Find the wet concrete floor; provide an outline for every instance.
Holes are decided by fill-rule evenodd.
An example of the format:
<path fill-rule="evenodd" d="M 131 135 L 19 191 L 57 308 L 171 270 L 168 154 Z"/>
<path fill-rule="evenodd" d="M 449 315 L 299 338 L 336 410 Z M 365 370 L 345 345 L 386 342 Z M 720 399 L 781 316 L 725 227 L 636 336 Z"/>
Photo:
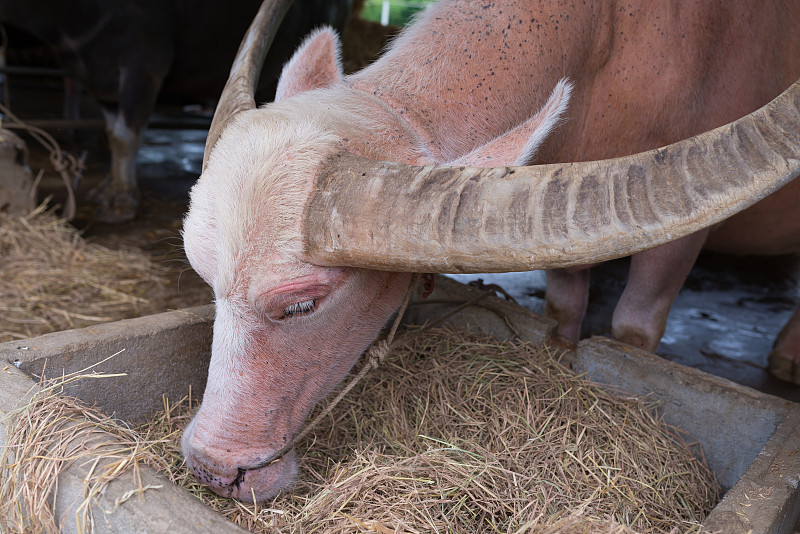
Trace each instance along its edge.
<path fill-rule="evenodd" d="M 703 253 L 691 272 L 670 313 L 665 334 L 656 352 L 666 358 L 737 382 L 760 390 L 800 402 L 800 387 L 774 378 L 766 370 L 767 360 L 774 338 L 791 315 L 800 298 L 800 263 L 796 257 L 745 258 Z M 582 328 L 581 336 L 610 335 L 613 309 L 623 289 L 627 274 L 628 260 L 621 259 L 592 268 L 589 307 Z M 452 276 L 464 283 L 479 278 L 487 284 L 492 283 L 500 285 L 522 305 L 538 313 L 544 310 L 545 277 L 543 270 L 524 273 L 516 273 Z"/>

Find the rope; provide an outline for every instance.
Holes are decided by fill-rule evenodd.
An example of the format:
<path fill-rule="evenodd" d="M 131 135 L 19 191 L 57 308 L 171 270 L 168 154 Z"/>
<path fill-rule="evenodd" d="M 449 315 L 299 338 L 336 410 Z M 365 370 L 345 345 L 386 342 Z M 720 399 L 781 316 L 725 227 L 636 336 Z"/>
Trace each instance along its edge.
<path fill-rule="evenodd" d="M 283 447 L 258 464 L 248 467 L 249 470 L 262 468 L 278 460 L 311 432 L 333 409 L 371 370 L 376 369 L 382 364 L 394 348 L 395 336 L 409 303 L 415 287 L 421 275 L 415 273 L 412 278 L 403 303 L 400 308 L 386 339 L 374 343 L 367 352 L 365 357 L 366 361 L 358 373 L 351 380 L 327 406 L 324 410 L 313 419 L 308 425 Z"/>
<path fill-rule="evenodd" d="M 462 303 L 447 313 L 440 316 L 435 320 L 410 333 L 406 333 L 395 339 L 395 335 L 411 299 L 414 290 L 421 276 L 420 274 L 414 274 L 406 294 L 404 301 L 386 338 L 373 344 L 365 354 L 365 363 L 360 370 L 326 407 L 289 442 L 262 462 L 249 467 L 247 471 L 265 467 L 278 460 L 311 432 L 356 385 L 371 371 L 378 368 L 401 342 L 406 342 L 428 330 L 437 326 L 464 309 L 476 304 L 485 297 L 493 295 L 494 291 L 485 291 Z M 515 334 L 515 330 L 509 325 Z"/>
<path fill-rule="evenodd" d="M 69 220 L 74 218 L 76 211 L 76 202 L 74 190 L 82 175 L 85 165 L 86 151 L 80 159 L 63 151 L 57 141 L 49 134 L 40 128 L 27 124 L 12 113 L 7 106 L 0 104 L 0 111 L 11 121 L 2 121 L 2 127 L 26 131 L 38 142 L 50 152 L 50 161 L 52 166 L 61 177 L 67 191 L 67 200 L 64 210 L 64 219 Z M 32 186 L 31 195 L 31 210 L 36 201 L 36 191 L 42 176 L 41 172 Z M 72 172 L 73 178 L 69 177 Z"/>

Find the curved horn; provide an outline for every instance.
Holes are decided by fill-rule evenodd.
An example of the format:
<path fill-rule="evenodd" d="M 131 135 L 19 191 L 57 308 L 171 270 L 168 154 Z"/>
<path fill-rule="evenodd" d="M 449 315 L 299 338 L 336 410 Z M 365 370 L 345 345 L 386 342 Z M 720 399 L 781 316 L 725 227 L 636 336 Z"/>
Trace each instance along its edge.
<path fill-rule="evenodd" d="M 242 40 L 215 111 L 206 141 L 203 162 L 203 170 L 205 170 L 209 155 L 229 119 L 238 112 L 255 108 L 255 90 L 266 54 L 285 15 L 292 3 L 292 0 L 264 0 Z"/>
<path fill-rule="evenodd" d="M 800 175 L 800 80 L 766 106 L 734 122 L 667 147 L 630 156 L 601 161 L 508 168 L 474 168 L 420 167 L 370 160 L 347 153 L 336 154 L 326 162 L 304 214 L 303 230 L 306 259 L 316 265 L 349 266 L 393 271 L 462 273 L 519 271 L 587 264 L 627 256 L 671 241 L 722 221 L 765 197 Z"/>

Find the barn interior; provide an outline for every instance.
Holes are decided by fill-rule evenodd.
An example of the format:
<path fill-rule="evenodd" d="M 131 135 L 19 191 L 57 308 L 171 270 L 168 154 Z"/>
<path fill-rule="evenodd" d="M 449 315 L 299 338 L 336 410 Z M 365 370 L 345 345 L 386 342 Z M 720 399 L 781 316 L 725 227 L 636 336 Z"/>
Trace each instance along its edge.
<path fill-rule="evenodd" d="M 180 230 L 188 205 L 189 191 L 200 174 L 207 129 L 213 113 L 214 101 L 179 101 L 162 98 L 148 124 L 136 161 L 141 199 L 138 215 L 131 221 L 113 224 L 98 221 L 92 193 L 108 176 L 110 159 L 101 110 L 88 94 L 80 96 L 78 112 L 65 119 L 65 100 L 65 75 L 48 49 L 22 36 L 16 49 L 11 35 L 5 53 L 5 66 L 1 68 L 3 102 L 24 123 L 44 129 L 57 140 L 62 149 L 84 160 L 84 168 L 73 186 L 77 202 L 76 214 L 70 222 L 89 241 L 113 249 L 135 249 L 143 251 L 168 273 L 172 283 L 154 288 L 146 295 L 147 303 L 138 309 L 142 316 L 208 304 L 214 297 L 205 282 L 191 269 L 182 251 Z M 774 339 L 800 300 L 800 262 L 796 256 L 742 258 L 703 252 L 671 310 L 666 333 L 656 353 L 661 357 L 791 401 L 800 401 L 800 387 L 772 377 L 767 369 L 767 357 Z M 610 336 L 612 310 L 625 284 L 628 259 L 620 259 L 593 268 L 589 307 L 582 328 L 582 337 Z M 537 272 L 451 276 L 454 280 L 497 291 L 498 295 L 513 300 L 537 314 L 544 313 L 545 273 Z M 24 131 L 18 132 L 28 147 L 29 166 L 35 175 L 43 169 L 43 177 L 37 191 L 37 203 L 46 202 L 60 214 L 69 199 L 62 178 L 52 166 L 50 152 Z M 383 31 L 370 24 L 376 40 L 348 48 L 348 35 L 345 31 L 345 63 L 352 71 L 374 57 L 397 26 Z"/>
<path fill-rule="evenodd" d="M 43 127 L 57 139 L 63 149 L 79 156 L 85 153 L 85 169 L 75 190 L 78 201 L 76 215 L 72 223 L 87 239 L 111 247 L 135 247 L 148 252 L 159 262 L 178 267 L 180 281 L 150 296 L 148 311 L 154 312 L 207 303 L 212 298 L 206 284 L 193 272 L 180 251 L 180 229 L 187 206 L 189 190 L 200 173 L 206 133 L 213 109 L 213 102 L 172 102 L 167 98 L 160 103 L 145 132 L 137 163 L 142 202 L 135 221 L 109 225 L 95 220 L 91 193 L 109 173 L 109 156 L 100 109 L 88 94 L 81 97 L 79 118 L 64 119 L 65 93 L 63 73 L 45 47 L 32 45 L 23 38 L 20 50 L 9 49 L 3 88 L 13 113 L 30 125 Z M 773 341 L 800 298 L 800 264 L 795 256 L 761 257 L 736 257 L 704 252 L 692 270 L 671 311 L 666 332 L 656 353 L 666 358 L 790 400 L 800 400 L 798 387 L 773 378 L 767 370 L 767 358 Z M 582 328 L 582 337 L 610 334 L 610 316 L 625 283 L 627 260 L 621 259 L 593 268 L 588 314 Z M 497 285 L 522 305 L 537 313 L 543 313 L 545 284 L 543 271 L 523 273 L 472 275 L 452 275 L 458 281 Z M 31 169 L 45 171 L 38 193 L 39 202 L 49 199 L 53 205 L 62 206 L 67 202 L 65 185 L 49 163 L 49 153 L 28 137 Z M 377 31 L 372 43 L 359 42 L 344 59 L 352 71 L 377 53 L 393 28 L 386 32 Z"/>

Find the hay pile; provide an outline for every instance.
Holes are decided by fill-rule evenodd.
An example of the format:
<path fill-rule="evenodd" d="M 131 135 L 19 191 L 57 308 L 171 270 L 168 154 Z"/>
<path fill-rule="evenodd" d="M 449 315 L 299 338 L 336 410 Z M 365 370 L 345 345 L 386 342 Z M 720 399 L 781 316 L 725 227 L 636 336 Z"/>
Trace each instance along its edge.
<path fill-rule="evenodd" d="M 138 468 L 145 463 L 167 469 L 163 459 L 150 451 L 152 444 L 144 443 L 136 433 L 96 410 L 88 407 L 75 399 L 62 395 L 64 387 L 77 380 L 111 378 L 121 375 L 86 374 L 90 369 L 64 376 L 55 381 L 41 383 L 38 391 L 33 392 L 27 405 L 14 412 L 4 415 L 5 447 L 0 448 L 0 532 L 24 534 L 37 533 L 59 533 L 58 522 L 52 510 L 54 495 L 58 490 L 58 476 L 76 462 L 93 465 L 84 482 L 86 499 L 75 516 L 79 532 L 92 532 L 93 521 L 91 499 L 103 492 L 108 483 L 127 471 L 133 470 L 138 477 Z M 111 446 L 103 437 L 108 435 L 118 438 Z"/>
<path fill-rule="evenodd" d="M 0 342 L 30 337 L 46 333 L 137 316 L 142 305 L 148 301 L 142 296 L 167 280 L 165 270 L 153 264 L 148 255 L 136 250 L 113 250 L 85 241 L 77 231 L 42 206 L 29 215 L 22 217 L 0 213 L 0 317 Z"/>
<path fill-rule="evenodd" d="M 235 522 L 255 532 L 507 532 L 575 533 L 700 532 L 699 523 L 717 502 L 720 490 L 710 471 L 693 456 L 676 432 L 660 423 L 647 401 L 610 395 L 561 367 L 547 351 L 530 345 L 501 343 L 486 339 L 471 339 L 453 331 L 436 330 L 410 341 L 356 387 L 298 449 L 301 478 L 293 493 L 256 506 L 219 498 L 198 484 L 183 466 L 179 438 L 193 411 L 187 400 L 168 408 L 139 432 L 149 441 L 162 440 L 160 455 L 172 463 L 167 475 Z"/>
<path fill-rule="evenodd" d="M 502 343 L 447 330 L 431 330 L 400 347 L 384 365 L 361 381 L 299 447 L 301 478 L 293 492 L 256 506 L 218 497 L 199 484 L 185 468 L 179 447 L 181 434 L 197 405 L 190 397 L 172 406 L 165 399 L 165 410 L 134 432 L 58 393 L 65 383 L 82 377 L 66 377 L 47 387 L 8 425 L 7 444 L 0 458 L 0 530 L 11 532 L 56 532 L 48 497 L 61 470 L 94 454 L 91 436 L 108 433 L 122 437 L 122 445 L 102 452 L 103 465 L 87 483 L 87 496 L 98 494 L 110 479 L 145 462 L 151 464 L 233 521 L 255 532 L 341 533 L 346 532 L 533 532 L 544 534 L 702 533 L 700 523 L 717 501 L 720 490 L 709 471 L 690 452 L 677 433 L 658 422 L 651 405 L 641 399 L 612 396 L 561 367 L 546 350 L 526 344 Z M 89 525 L 92 511 L 87 501 L 81 521 Z"/>

